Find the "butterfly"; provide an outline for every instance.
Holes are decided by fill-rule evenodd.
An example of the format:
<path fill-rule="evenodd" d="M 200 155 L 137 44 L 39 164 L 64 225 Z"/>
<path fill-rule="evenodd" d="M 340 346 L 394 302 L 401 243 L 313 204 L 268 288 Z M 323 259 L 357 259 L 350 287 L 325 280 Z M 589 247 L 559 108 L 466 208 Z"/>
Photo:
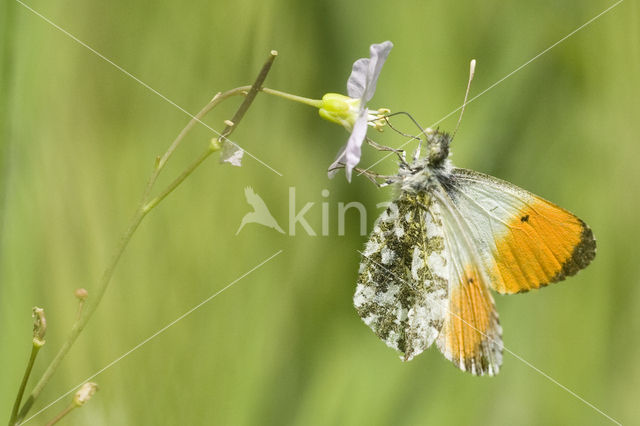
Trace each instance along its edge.
<path fill-rule="evenodd" d="M 477 375 L 496 375 L 502 363 L 502 332 L 491 291 L 501 294 L 521 293 L 560 281 L 586 267 L 595 257 L 596 245 L 592 230 L 578 217 L 548 201 L 508 182 L 475 171 L 454 167 L 449 158 L 450 135 L 430 128 L 426 133 L 426 156 L 415 156 L 411 164 L 401 160 L 397 175 L 389 179 L 398 189 L 398 194 L 377 220 L 362 253 L 354 304 L 359 316 L 387 345 L 401 353 L 403 360 L 409 361 L 435 343 L 444 356 L 462 370 Z"/>

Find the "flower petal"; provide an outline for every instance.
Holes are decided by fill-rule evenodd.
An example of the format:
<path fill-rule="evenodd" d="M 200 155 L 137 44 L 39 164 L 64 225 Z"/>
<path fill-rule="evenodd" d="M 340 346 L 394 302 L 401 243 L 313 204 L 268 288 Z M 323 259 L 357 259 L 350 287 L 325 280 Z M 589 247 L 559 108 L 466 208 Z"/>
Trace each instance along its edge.
<path fill-rule="evenodd" d="M 331 165 L 328 170 L 328 177 L 331 179 L 337 174 L 339 170 L 338 165 L 339 167 L 340 163 L 345 163 L 344 157 L 344 153 L 347 146 L 343 146 L 338 153 L 336 159 Z"/>
<path fill-rule="evenodd" d="M 393 45 L 389 40 L 379 44 L 372 44 L 370 47 L 370 58 L 362 58 L 355 61 L 352 71 L 347 83 L 347 91 L 350 97 L 359 99 L 363 99 L 364 103 L 368 102 L 374 95 L 376 88 L 377 80 L 383 65 Z"/>
<path fill-rule="evenodd" d="M 339 153 L 336 159 L 329 169 L 329 177 L 332 178 L 337 172 L 337 170 L 333 170 L 342 162 L 345 166 L 345 171 L 348 181 L 351 182 L 352 169 L 360 162 L 361 153 L 361 149 L 367 130 L 367 110 L 362 110 L 359 115 L 355 123 L 351 134 L 346 145 Z"/>

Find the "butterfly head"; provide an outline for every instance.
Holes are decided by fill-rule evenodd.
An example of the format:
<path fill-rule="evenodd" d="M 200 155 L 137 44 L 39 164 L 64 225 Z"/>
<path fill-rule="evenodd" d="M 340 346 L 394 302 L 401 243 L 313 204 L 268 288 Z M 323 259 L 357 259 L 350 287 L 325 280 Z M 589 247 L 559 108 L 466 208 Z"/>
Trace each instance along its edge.
<path fill-rule="evenodd" d="M 451 138 L 449 134 L 436 130 L 428 129 L 424 132 L 426 136 L 426 153 L 422 156 L 416 156 L 411 164 L 401 162 L 399 166 L 398 179 L 402 190 L 414 192 L 427 190 L 433 182 L 433 177 L 448 174 L 451 168 L 451 164 L 448 158 L 450 153 L 449 148 Z"/>
<path fill-rule="evenodd" d="M 413 174 L 427 170 L 436 171 L 446 168 L 448 163 L 448 159 L 450 152 L 449 148 L 451 140 L 451 136 L 449 134 L 428 128 L 424 133 L 426 136 L 426 153 L 420 156 L 420 146 L 417 150 L 411 165 L 406 164 L 400 164 L 400 168 L 405 170 L 406 174 Z"/>
<path fill-rule="evenodd" d="M 451 136 L 449 134 L 435 130 L 428 129 L 426 133 L 427 143 L 427 152 L 425 156 L 426 166 L 432 169 L 437 169 L 442 167 L 445 165 L 445 161 L 449 155 L 449 148 L 451 140 Z"/>

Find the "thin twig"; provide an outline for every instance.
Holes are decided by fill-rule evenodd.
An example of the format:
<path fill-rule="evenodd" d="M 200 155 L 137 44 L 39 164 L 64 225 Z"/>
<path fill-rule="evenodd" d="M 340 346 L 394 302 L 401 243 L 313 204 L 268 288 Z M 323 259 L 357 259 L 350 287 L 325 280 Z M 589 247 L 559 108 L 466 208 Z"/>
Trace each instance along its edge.
<path fill-rule="evenodd" d="M 184 181 L 201 163 L 205 161 L 207 157 L 216 151 L 209 148 L 207 148 L 200 156 L 171 183 L 157 196 L 150 201 L 144 205 L 143 210 L 146 214 L 155 207 Z"/>
<path fill-rule="evenodd" d="M 222 132 L 217 141 L 227 140 L 228 136 L 235 130 L 258 93 L 260 91 L 268 73 L 278 53 L 272 50 L 269 57 L 263 66 L 254 84 L 250 86 L 244 100 L 236 112 L 231 120 L 231 124 L 228 124 Z M 156 197 L 145 204 L 142 208 L 145 214 L 152 209 L 174 190 L 210 155 L 217 150 L 210 145 L 201 155 Z M 247 90 L 244 88 L 237 88 L 232 91 L 216 95 L 209 104 L 214 104 L 208 109 L 211 109 L 216 103 L 229 96 L 229 92 L 235 92 L 241 89 Z"/>
<path fill-rule="evenodd" d="M 69 405 L 44 426 L 52 426 L 58 422 L 69 413 L 74 409 L 77 408 L 77 404 L 72 403 Z"/>
<path fill-rule="evenodd" d="M 164 155 L 156 159 L 154 170 L 149 179 L 144 193 L 143 198 L 147 201 L 150 195 L 151 190 L 161 172 L 166 165 L 168 161 L 188 132 L 192 129 L 194 125 L 202 120 L 207 113 L 221 102 L 233 96 L 244 95 L 250 90 L 251 86 L 242 86 L 223 93 L 217 93 L 205 107 L 194 116 L 182 130 L 168 148 Z"/>

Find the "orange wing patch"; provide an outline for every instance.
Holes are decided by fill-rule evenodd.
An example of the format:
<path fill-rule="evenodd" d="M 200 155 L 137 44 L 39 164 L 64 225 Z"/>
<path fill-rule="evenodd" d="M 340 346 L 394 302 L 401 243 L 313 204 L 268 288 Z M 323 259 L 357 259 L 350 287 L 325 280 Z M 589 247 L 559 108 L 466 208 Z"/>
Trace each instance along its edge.
<path fill-rule="evenodd" d="M 498 319 L 493 300 L 486 285 L 482 280 L 476 268 L 466 268 L 461 282 L 451 286 L 451 291 L 448 311 L 443 328 L 439 337 L 438 344 L 444 355 L 459 366 L 463 370 L 479 375 L 486 374 L 492 375 L 497 373 L 501 362 L 501 329 L 498 323 Z"/>
<path fill-rule="evenodd" d="M 491 285 L 498 293 L 509 294 L 526 291 L 559 281 L 587 266 L 595 255 L 595 241 L 591 230 L 583 221 L 565 210 L 536 196 L 532 203 L 522 208 L 517 216 L 508 222 L 506 235 L 496 239 L 495 267 L 494 276 Z"/>

